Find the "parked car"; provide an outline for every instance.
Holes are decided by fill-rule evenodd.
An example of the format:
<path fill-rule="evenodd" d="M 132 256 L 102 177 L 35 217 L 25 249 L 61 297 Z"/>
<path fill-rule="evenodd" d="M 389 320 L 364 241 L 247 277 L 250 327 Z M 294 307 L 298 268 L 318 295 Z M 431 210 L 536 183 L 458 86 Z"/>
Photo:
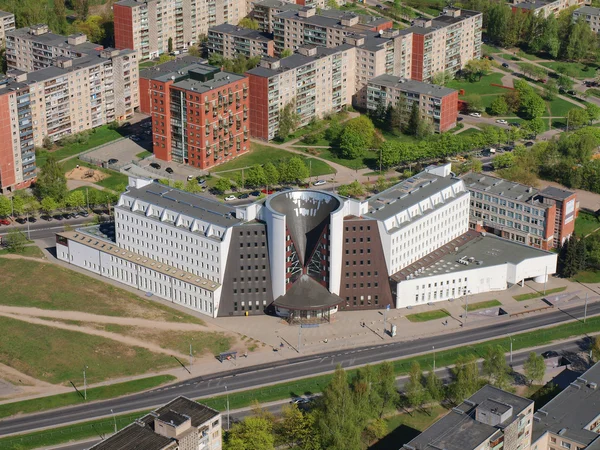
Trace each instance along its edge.
<path fill-rule="evenodd" d="M 512 122 L 514 123 L 510 123 L 510 126 L 518 128 L 522 127 L 520 126 L 522 125 L 518 122 Z"/>
<path fill-rule="evenodd" d="M 312 183 L 314 184 L 312 185 L 317 186 L 321 186 L 326 184 L 327 182 L 324 180 L 318 180 Z"/>
<path fill-rule="evenodd" d="M 575 96 L 577 95 L 577 92 L 573 90 L 569 90 L 566 92 L 570 95 Z"/>
<path fill-rule="evenodd" d="M 108 160 L 108 164 L 111 165 L 118 163 L 118 159 L 114 158 L 112 158 Z"/>
<path fill-rule="evenodd" d="M 230 195 L 226 197 L 223 199 L 226 201 L 231 201 L 236 200 L 236 197 L 234 195 Z"/>
<path fill-rule="evenodd" d="M 261 192 L 257 190 L 250 193 L 250 195 L 254 197 L 256 197 L 260 196 Z"/>
<path fill-rule="evenodd" d="M 243 193 L 237 196 L 238 199 L 245 199 L 249 198 L 249 194 L 245 193 Z"/>
<path fill-rule="evenodd" d="M 269 195 L 275 192 L 273 191 L 275 190 L 271 190 L 264 189 L 260 191 L 264 194 L 265 194 Z"/>
<path fill-rule="evenodd" d="M 89 212 L 86 210 L 80 210 L 78 214 L 83 217 L 87 217 L 89 216 Z"/>
<path fill-rule="evenodd" d="M 502 67 L 507 68 L 509 68 L 509 64 L 507 63 L 502 63 Z"/>
<path fill-rule="evenodd" d="M 172 168 L 168 167 L 164 170 L 168 173 L 170 174 L 174 174 L 172 173 L 174 172 Z"/>
<path fill-rule="evenodd" d="M 11 221 L 9 219 L 5 218 L 0 218 L 0 224 L 3 225 L 10 225 L 11 223 Z"/>
<path fill-rule="evenodd" d="M 192 175 L 188 175 L 187 177 L 187 181 L 190 181 L 194 179 L 194 176 Z"/>
<path fill-rule="evenodd" d="M 471 113 L 470 112 L 469 116 L 479 118 L 481 117 L 481 113 L 475 112 Z"/>
<path fill-rule="evenodd" d="M 496 123 L 501 124 L 505 124 L 505 125 L 509 123 L 505 120 L 503 119 L 498 119 L 497 118 Z"/>
<path fill-rule="evenodd" d="M 33 216 L 30 216 L 28 219 L 30 223 L 34 223 L 37 222 L 37 218 Z"/>
<path fill-rule="evenodd" d="M 534 142 L 533 141 L 529 141 L 525 143 L 524 146 L 526 147 L 530 147 L 534 145 Z"/>
<path fill-rule="evenodd" d="M 150 122 L 145 122 L 140 125 L 143 128 L 148 128 L 152 127 L 152 123 Z"/>
<path fill-rule="evenodd" d="M 205 185 L 206 181 L 205 179 L 201 177 L 197 177 L 197 181 L 199 185 Z"/>
<path fill-rule="evenodd" d="M 543 79 L 541 78 L 536 81 L 546 84 L 544 83 L 547 83 L 547 79 Z"/>
<path fill-rule="evenodd" d="M 153 162 L 154 163 L 150 163 L 150 167 L 151 167 L 158 170 L 162 168 L 161 167 L 160 164 Z"/>
<path fill-rule="evenodd" d="M 26 218 L 20 217 L 14 220 L 17 220 L 15 221 L 21 224 L 25 224 L 27 222 Z"/>

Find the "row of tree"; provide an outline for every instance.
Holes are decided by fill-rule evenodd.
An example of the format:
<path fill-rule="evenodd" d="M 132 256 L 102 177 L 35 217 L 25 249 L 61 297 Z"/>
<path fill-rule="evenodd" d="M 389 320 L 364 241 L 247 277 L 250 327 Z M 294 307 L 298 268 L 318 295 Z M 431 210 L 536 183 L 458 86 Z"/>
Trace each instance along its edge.
<path fill-rule="evenodd" d="M 215 66 L 222 67 L 224 71 L 242 74 L 256 67 L 260 62 L 261 56 L 256 56 L 249 58 L 242 54 L 238 54 L 232 59 L 223 58 L 223 55 L 216 53 L 212 53 L 208 59 L 209 64 Z"/>

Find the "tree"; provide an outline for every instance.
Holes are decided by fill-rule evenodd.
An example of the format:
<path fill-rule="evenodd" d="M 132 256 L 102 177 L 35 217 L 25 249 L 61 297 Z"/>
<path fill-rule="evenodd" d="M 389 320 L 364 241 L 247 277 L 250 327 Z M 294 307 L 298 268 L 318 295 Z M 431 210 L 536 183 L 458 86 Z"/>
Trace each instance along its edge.
<path fill-rule="evenodd" d="M 524 368 L 525 376 L 529 379 L 531 385 L 534 381 L 541 382 L 545 376 L 546 367 L 544 358 L 540 355 L 538 355 L 534 352 L 530 352 L 528 359 L 524 362 Z"/>
<path fill-rule="evenodd" d="M 24 215 L 26 202 L 28 201 L 28 198 L 22 195 L 18 194 L 23 191 L 17 191 L 17 193 L 13 196 L 12 200 L 12 204 L 13 216 L 19 216 Z"/>
<path fill-rule="evenodd" d="M 68 32 L 68 24 L 66 18 L 66 13 L 65 0 L 56 0 L 53 7 L 54 19 L 56 24 L 56 28 L 59 34 L 63 34 Z"/>
<path fill-rule="evenodd" d="M 244 17 L 239 21 L 238 26 L 254 30 L 258 30 L 259 28 L 259 22 L 256 20 L 248 17 Z"/>
<path fill-rule="evenodd" d="M 385 411 L 391 408 L 394 408 L 399 398 L 399 394 L 396 385 L 396 378 L 393 365 L 390 361 L 384 361 L 379 367 L 377 372 L 375 389 L 381 402 L 381 406 L 379 410 L 379 418 L 382 418 Z"/>
<path fill-rule="evenodd" d="M 38 178 L 34 186 L 34 191 L 38 199 L 42 200 L 46 197 L 51 197 L 59 202 L 63 200 L 67 192 L 67 183 L 66 178 L 61 166 L 54 155 L 50 154 L 47 159 L 38 176 Z"/>
<path fill-rule="evenodd" d="M 451 71 L 445 70 L 447 71 L 441 71 L 434 74 L 432 78 L 432 84 L 438 85 L 441 86 L 445 86 L 451 81 L 454 79 L 454 75 Z"/>
<path fill-rule="evenodd" d="M 589 122 L 589 117 L 587 113 L 584 109 L 578 107 L 574 107 L 568 111 L 567 116 L 567 124 L 568 130 L 572 130 L 580 128 L 585 125 Z"/>
<path fill-rule="evenodd" d="M 489 111 L 491 115 L 502 116 L 508 113 L 508 105 L 505 100 L 504 96 L 497 96 L 492 102 L 489 107 Z"/>
<path fill-rule="evenodd" d="M 10 199 L 4 196 L 0 195 L 0 217 L 7 217 L 11 215 L 12 213 L 12 203 Z"/>
<path fill-rule="evenodd" d="M 386 141 L 380 148 L 380 154 L 381 166 L 386 169 L 396 165 L 399 163 L 399 148 L 392 142 Z"/>
<path fill-rule="evenodd" d="M 539 134 L 543 132 L 545 128 L 544 120 L 538 117 L 531 120 L 525 121 L 522 123 L 521 130 L 522 134 L 533 136 L 534 138 Z"/>
<path fill-rule="evenodd" d="M 469 112 L 482 112 L 484 109 L 482 98 L 480 95 L 476 94 L 471 94 L 467 96 L 465 96 L 464 100 L 467 104 L 467 108 Z"/>
<path fill-rule="evenodd" d="M 58 203 L 51 197 L 44 197 L 41 201 L 41 208 L 44 213 L 49 216 L 54 211 L 58 208 Z"/>
<path fill-rule="evenodd" d="M 23 250 L 27 242 L 27 238 L 21 231 L 16 228 L 11 228 L 8 233 L 4 239 L 4 242 L 9 252 L 14 253 L 21 253 Z"/>
<path fill-rule="evenodd" d="M 455 366 L 452 370 L 454 378 L 454 381 L 450 387 L 450 391 L 455 402 L 460 403 L 466 398 L 472 395 L 482 385 L 476 358 L 472 355 L 468 356 L 461 356 L 456 362 Z"/>
<path fill-rule="evenodd" d="M 571 78 L 565 75 L 560 75 L 558 79 L 557 80 L 557 84 L 561 89 L 565 90 L 569 90 L 573 88 L 574 82 Z"/>
<path fill-rule="evenodd" d="M 218 193 L 222 194 L 231 189 L 232 187 L 231 179 L 223 177 L 217 180 L 215 184 L 214 188 Z"/>
<path fill-rule="evenodd" d="M 280 166 L 280 181 L 284 182 L 295 183 L 300 183 L 304 180 L 309 177 L 309 171 L 304 161 L 298 156 L 293 156 L 286 162 L 285 166 Z"/>
<path fill-rule="evenodd" d="M 590 349 L 592 353 L 592 359 L 596 362 L 600 360 L 600 337 L 598 336 L 592 338 L 591 347 Z"/>
<path fill-rule="evenodd" d="M 551 101 L 555 99 L 558 94 L 559 90 L 557 83 L 553 80 L 548 80 L 544 87 L 544 97 L 547 101 Z"/>
<path fill-rule="evenodd" d="M 84 206 L 86 202 L 85 196 L 83 192 L 79 190 L 69 192 L 65 199 L 66 205 L 72 208 L 80 208 Z"/>
<path fill-rule="evenodd" d="M 586 112 L 588 116 L 589 125 L 596 121 L 600 119 L 600 107 L 597 105 L 592 103 L 588 103 L 586 106 Z"/>
<path fill-rule="evenodd" d="M 293 52 L 291 49 L 287 48 L 284 49 L 283 49 L 280 55 L 280 59 L 281 57 L 282 59 L 290 56 L 294 53 Z"/>
<path fill-rule="evenodd" d="M 418 102 L 413 102 L 411 106 L 410 113 L 409 117 L 404 130 L 406 134 L 413 135 L 417 135 L 419 127 L 421 121 L 421 117 Z"/>
<path fill-rule="evenodd" d="M 502 96 L 506 103 L 508 107 L 508 111 L 515 112 L 519 111 L 520 105 L 520 97 L 518 92 L 514 90 L 510 91 L 509 91 L 502 95 Z"/>
<path fill-rule="evenodd" d="M 510 369 L 506 362 L 504 351 L 501 346 L 489 346 L 484 357 L 483 365 L 483 373 L 487 376 L 490 383 L 500 388 L 504 388 L 508 386 L 508 374 Z"/>
<path fill-rule="evenodd" d="M 542 98 L 536 93 L 532 92 L 532 93 L 521 98 L 521 110 L 524 116 L 528 119 L 534 119 L 543 116 L 546 111 L 546 104 Z"/>
<path fill-rule="evenodd" d="M 434 371 L 430 371 L 426 379 L 426 387 L 427 393 L 429 398 L 434 401 L 439 402 L 444 399 L 444 388 L 443 383 Z"/>
<path fill-rule="evenodd" d="M 345 197 L 351 197 L 356 198 L 364 195 L 364 190 L 363 186 L 356 180 L 351 183 L 347 185 L 340 185 L 338 188 L 338 194 Z"/>
<path fill-rule="evenodd" d="M 172 37 L 169 37 L 168 42 L 168 53 L 172 53 L 173 51 L 173 41 Z"/>
<path fill-rule="evenodd" d="M 230 450 L 274 450 L 274 437 L 272 433 L 272 423 L 267 419 L 260 417 L 248 416 L 241 422 L 233 426 L 229 435 L 227 448 Z"/>
<path fill-rule="evenodd" d="M 202 54 L 201 48 L 200 47 L 196 45 L 193 45 L 188 47 L 188 54 L 189 56 L 200 57 Z"/>
<path fill-rule="evenodd" d="M 354 119 L 349 120 L 346 124 L 340 136 L 340 150 L 342 158 L 351 159 L 362 157 L 372 143 L 375 130 L 373 123 L 368 117 L 362 115 Z"/>
<path fill-rule="evenodd" d="M 279 118 L 279 128 L 277 134 L 278 139 L 283 141 L 288 138 L 291 132 L 297 128 L 299 124 L 300 120 L 299 116 L 295 110 L 295 104 L 293 101 L 284 106 L 284 108 L 280 111 Z"/>
<path fill-rule="evenodd" d="M 279 183 L 280 174 L 274 164 L 268 161 L 263 167 L 265 178 L 265 184 L 269 186 L 273 186 Z"/>
<path fill-rule="evenodd" d="M 280 435 L 284 443 L 291 447 L 307 448 L 314 449 L 314 441 L 318 436 L 318 432 L 315 428 L 315 414 L 304 414 L 295 403 L 291 405 L 284 405 L 282 409 L 282 417 L 280 429 Z"/>
<path fill-rule="evenodd" d="M 266 184 L 266 177 L 264 169 L 261 165 L 255 165 L 246 171 L 246 176 L 245 181 L 248 186 L 254 187 L 263 186 Z"/>
<path fill-rule="evenodd" d="M 99 43 L 103 42 L 106 35 L 105 29 L 103 25 L 105 21 L 104 21 L 103 17 L 97 15 L 93 15 L 88 17 L 84 20 L 78 20 L 73 23 L 74 27 L 80 32 L 85 34 L 90 42 Z"/>
<path fill-rule="evenodd" d="M 184 187 L 184 191 L 192 193 L 194 194 L 198 194 L 202 192 L 202 186 L 198 184 L 197 180 L 196 179 L 192 179 L 187 181 Z"/>
<path fill-rule="evenodd" d="M 412 363 L 409 374 L 409 379 L 404 388 L 406 397 L 409 405 L 415 408 L 420 408 L 428 399 L 427 391 L 423 385 L 423 375 L 419 363 L 415 361 Z"/>
<path fill-rule="evenodd" d="M 493 164 L 494 170 L 498 170 L 510 167 L 512 167 L 515 161 L 515 157 L 514 157 L 513 153 L 504 153 L 496 155 L 493 159 Z"/>
<path fill-rule="evenodd" d="M 328 9 L 338 9 L 339 7 L 338 2 L 337 4 L 336 0 L 327 0 L 327 5 Z"/>
<path fill-rule="evenodd" d="M 491 67 L 491 61 L 485 57 L 480 59 L 472 59 L 468 61 L 463 69 L 463 71 L 471 81 L 480 81 L 483 76 L 490 71 Z"/>

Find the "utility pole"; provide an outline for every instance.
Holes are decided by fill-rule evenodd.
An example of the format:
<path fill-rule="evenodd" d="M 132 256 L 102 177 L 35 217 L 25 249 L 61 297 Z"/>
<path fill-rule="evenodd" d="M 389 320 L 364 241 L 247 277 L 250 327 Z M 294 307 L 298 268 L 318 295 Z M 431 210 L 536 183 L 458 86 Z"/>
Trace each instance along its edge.
<path fill-rule="evenodd" d="M 87 186 L 85 190 L 86 194 L 86 199 L 87 211 L 89 211 L 89 201 L 88 190 Z"/>
<path fill-rule="evenodd" d="M 587 313 L 588 297 L 588 293 L 586 292 L 585 304 L 584 311 L 584 323 L 586 323 Z"/>
<path fill-rule="evenodd" d="M 433 352 L 433 372 L 437 371 L 436 370 L 436 366 L 435 351 L 435 346 L 432 346 Z"/>
<path fill-rule="evenodd" d="M 191 372 L 193 365 L 193 356 L 192 347 L 192 343 L 190 340 L 189 349 L 189 354 L 190 368 L 190 372 Z M 193 339 L 192 340 L 193 342 Z"/>
<path fill-rule="evenodd" d="M 228 432 L 230 428 L 230 418 L 229 403 L 228 390 L 226 384 L 225 386 L 226 393 L 227 409 L 227 428 Z"/>
<path fill-rule="evenodd" d="M 112 408 L 111 411 L 110 409 L 112 416 L 113 414 L 114 424 L 114 432 L 116 435 L 117 431 L 117 426 L 116 417 L 114 412 Z"/>
<path fill-rule="evenodd" d="M 242 167 L 242 184 L 241 188 L 244 189 L 245 184 L 244 183 L 244 170 Z"/>
<path fill-rule="evenodd" d="M 546 294 L 546 288 L 548 276 L 547 271 L 547 265 L 545 268 L 545 274 L 544 285 L 544 289 L 543 293 L 545 297 Z"/>
<path fill-rule="evenodd" d="M 465 326 L 467 325 L 468 315 L 468 303 L 469 295 L 470 291 L 469 290 L 466 294 L 466 298 L 465 315 Z"/>
<path fill-rule="evenodd" d="M 384 319 L 383 330 L 383 334 L 385 337 L 386 329 L 386 314 L 389 309 L 390 309 L 390 305 L 388 304 L 385 309 L 384 312 Z"/>
<path fill-rule="evenodd" d="M 309 160 L 309 184 L 310 182 L 311 180 L 312 182 L 312 160 Z"/>
<path fill-rule="evenodd" d="M 84 388 L 84 400 L 87 400 L 87 385 L 86 374 L 86 370 L 88 367 L 89 366 L 84 366 L 83 370 Z"/>
<path fill-rule="evenodd" d="M 510 342 L 510 364 L 512 367 L 513 359 L 513 343 L 512 336 L 509 336 Z"/>
<path fill-rule="evenodd" d="M 301 342 L 301 335 L 302 327 L 301 323 L 299 327 L 298 340 L 298 352 L 300 352 Z"/>

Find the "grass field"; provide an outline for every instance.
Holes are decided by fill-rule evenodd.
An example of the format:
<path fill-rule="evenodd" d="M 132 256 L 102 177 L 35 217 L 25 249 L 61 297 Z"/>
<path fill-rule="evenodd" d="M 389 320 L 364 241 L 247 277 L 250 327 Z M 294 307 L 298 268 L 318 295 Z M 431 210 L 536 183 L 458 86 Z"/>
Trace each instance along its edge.
<path fill-rule="evenodd" d="M 407 443 L 432 424 L 442 416 L 448 413 L 447 409 L 439 405 L 429 407 L 424 410 L 419 410 L 408 413 L 399 414 L 386 418 L 385 422 L 387 426 L 388 434 L 368 449 L 372 450 L 396 450 L 405 443 Z"/>
<path fill-rule="evenodd" d="M 561 67 L 567 67 L 568 69 L 573 71 L 573 75 L 577 78 L 594 78 L 596 74 L 597 66 L 593 65 L 587 65 L 583 63 L 571 62 L 540 62 L 539 64 L 549 68 L 557 72 Z"/>
<path fill-rule="evenodd" d="M 15 437 L 0 438 L 0 448 L 19 448 L 19 450 L 26 450 L 54 445 L 72 440 L 79 440 L 93 436 L 97 436 L 99 432 L 110 433 L 114 424 L 112 420 L 100 420 L 43 431 L 35 432 Z M 230 408 L 249 406 L 256 400 L 263 402 L 289 398 L 300 393 L 319 393 L 331 378 L 330 374 L 323 376 L 277 384 L 243 392 L 229 394 Z M 513 351 L 544 345 L 554 341 L 600 331 L 600 317 L 590 317 L 585 324 L 578 321 L 523 333 L 512 335 Z M 481 358 L 489 346 L 501 346 L 505 352 L 509 351 L 511 341 L 507 338 L 499 338 L 487 342 L 436 352 L 436 365 L 440 367 L 453 364 L 458 357 L 472 355 Z M 423 370 L 429 370 L 432 366 L 432 354 L 425 354 L 393 362 L 396 375 L 407 374 L 413 362 L 419 362 Z M 226 407 L 226 395 L 200 400 L 205 404 L 223 411 Z M 125 426 L 137 418 L 142 416 L 144 412 L 116 417 L 119 429 Z M 354 374 L 354 370 L 348 370 L 350 377 Z"/>
<path fill-rule="evenodd" d="M 575 222 L 575 233 L 580 237 L 584 237 L 600 227 L 600 222 L 596 216 L 593 214 L 581 211 Z"/>
<path fill-rule="evenodd" d="M 503 85 L 501 80 L 504 74 L 495 72 L 485 76 L 479 81 L 471 82 L 464 80 L 451 80 L 446 87 L 457 90 L 464 89 L 465 95 L 474 94 L 502 94 L 508 91 L 507 90 L 496 86 L 491 86 L 491 84 L 496 84 Z"/>
<path fill-rule="evenodd" d="M 492 300 L 473 303 L 468 305 L 468 312 L 472 311 L 489 308 L 497 307 L 502 306 L 502 303 L 495 299 Z M 463 305 L 463 309 L 466 309 L 466 305 Z"/>
<path fill-rule="evenodd" d="M 560 287 L 558 288 L 551 289 L 547 289 L 545 294 L 541 292 L 536 292 L 525 294 L 524 294 L 513 296 L 514 299 L 518 301 L 523 301 L 531 299 L 539 298 L 548 295 L 565 291 L 567 287 Z"/>
<path fill-rule="evenodd" d="M 45 163 L 49 154 L 52 153 L 59 161 L 68 157 L 77 155 L 85 151 L 95 147 L 115 140 L 123 137 L 119 131 L 111 129 L 106 125 L 94 129 L 90 135 L 87 143 L 83 144 L 71 144 L 50 152 L 46 150 L 38 150 L 36 153 L 36 163 L 38 167 L 42 167 Z"/>
<path fill-rule="evenodd" d="M 501 53 L 504 50 L 488 44 L 482 44 L 481 49 L 482 49 L 482 53 L 486 55 Z"/>
<path fill-rule="evenodd" d="M 482 131 L 478 129 L 474 128 L 469 128 L 457 134 L 459 134 L 461 136 L 469 136 L 478 134 L 482 133 Z"/>
<path fill-rule="evenodd" d="M 77 385 L 82 385 L 81 367 L 88 366 L 87 375 L 88 382 L 93 383 L 117 377 L 136 375 L 168 368 L 178 364 L 175 359 L 166 355 L 153 353 L 145 349 L 126 345 L 109 339 L 78 332 L 54 328 L 49 326 L 33 324 L 5 317 L 0 317 L 0 327 L 3 331 L 0 335 L 0 362 L 37 379 L 56 384 L 72 381 Z"/>
<path fill-rule="evenodd" d="M 308 166 L 310 158 L 300 155 L 275 147 L 252 143 L 251 146 L 252 151 L 220 166 L 214 171 L 222 176 L 231 176 L 227 171 L 249 167 L 258 164 L 264 164 L 268 162 L 276 163 L 281 160 L 288 159 L 294 156 L 298 156 L 303 159 Z M 325 163 L 321 161 L 312 159 L 311 163 L 312 167 L 313 176 L 335 173 L 333 169 Z M 235 171 L 231 173 L 232 177 Z"/>
<path fill-rule="evenodd" d="M 517 52 L 517 56 L 526 59 L 530 61 L 537 61 L 541 59 L 535 55 L 526 53 L 522 50 L 520 50 Z"/>
<path fill-rule="evenodd" d="M 22 252 L 15 254 L 22 256 L 36 258 L 40 258 L 40 259 L 44 258 L 44 255 L 37 245 L 30 245 L 32 246 L 28 246 L 24 247 Z M 7 250 L 9 249 L 4 249 L 0 250 L 0 255 L 3 255 L 10 254 L 12 253 Z"/>
<path fill-rule="evenodd" d="M 0 259 L 0 272 L 2 276 L 0 280 L 0 304 L 13 306 L 34 307 L 44 309 L 78 311 L 94 314 L 113 316 L 136 317 L 173 322 L 185 322 L 205 325 L 202 320 L 138 296 L 87 276 L 56 265 L 32 261 L 9 259 Z"/>
<path fill-rule="evenodd" d="M 0 419 L 18 414 L 25 414 L 73 405 L 81 404 L 85 402 L 81 395 L 74 391 L 69 393 L 37 398 L 33 399 L 3 404 L 0 405 Z M 161 375 L 151 377 L 87 389 L 87 402 L 109 399 L 150 389 L 175 380 L 176 378 L 170 375 Z"/>
<path fill-rule="evenodd" d="M 582 283 L 600 283 L 600 272 L 592 271 L 581 271 L 574 277 L 571 279 L 574 281 Z"/>
<path fill-rule="evenodd" d="M 405 316 L 409 321 L 414 322 L 421 322 L 434 320 L 444 318 L 451 315 L 444 309 L 440 309 L 426 312 L 411 314 Z"/>
<path fill-rule="evenodd" d="M 521 58 L 518 56 L 513 55 L 515 54 L 503 53 L 499 55 L 499 56 L 507 60 L 512 61 L 519 61 Z"/>
<path fill-rule="evenodd" d="M 98 170 L 109 175 L 109 176 L 93 184 L 115 191 L 119 191 L 120 189 L 128 184 L 128 176 L 119 172 L 112 170 L 103 168 L 84 162 L 77 158 L 73 158 L 64 162 L 62 166 L 65 173 L 73 169 L 78 165 Z"/>
<path fill-rule="evenodd" d="M 546 102 L 549 106 L 551 116 L 560 117 L 565 117 L 570 110 L 574 108 L 578 108 L 577 105 L 558 97 L 553 100 L 549 102 Z"/>
<path fill-rule="evenodd" d="M 143 151 L 137 154 L 136 155 L 137 158 L 143 159 L 147 157 L 152 155 L 153 153 L 146 150 Z"/>

